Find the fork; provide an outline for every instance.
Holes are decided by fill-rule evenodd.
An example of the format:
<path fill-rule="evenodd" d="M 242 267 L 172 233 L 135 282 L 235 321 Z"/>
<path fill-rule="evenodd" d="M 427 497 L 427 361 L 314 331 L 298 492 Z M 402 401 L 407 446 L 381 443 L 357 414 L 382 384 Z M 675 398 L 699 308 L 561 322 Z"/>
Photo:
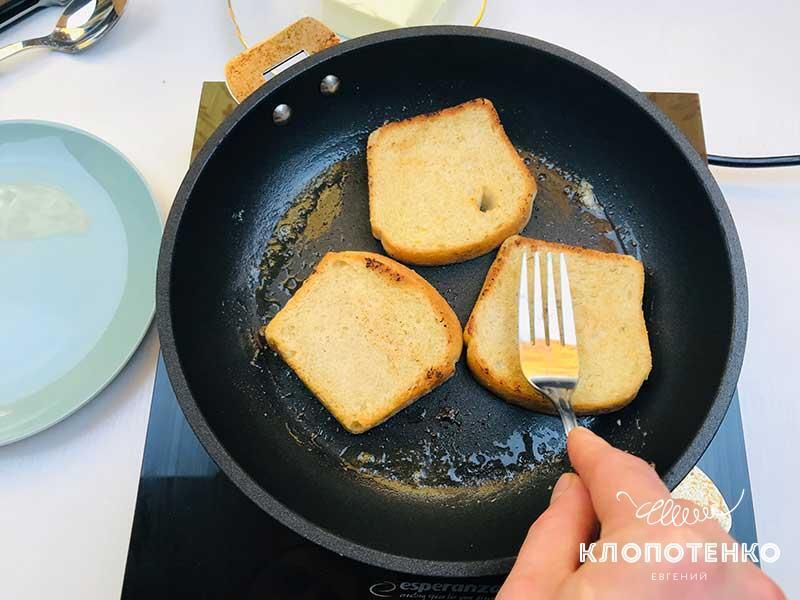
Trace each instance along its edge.
<path fill-rule="evenodd" d="M 554 281 L 552 252 L 546 254 L 547 287 L 546 306 L 543 301 L 539 251 L 534 252 L 533 311 L 533 339 L 531 329 L 528 278 L 528 252 L 524 249 L 521 261 L 518 301 L 518 345 L 521 368 L 525 377 L 534 388 L 551 400 L 561 418 L 566 434 L 578 425 L 571 403 L 571 398 L 578 381 L 579 371 L 579 362 L 572 301 L 565 256 L 559 252 L 561 307 L 561 329 L 559 325 L 558 308 Z M 547 323 L 545 319 L 545 309 L 547 313 Z"/>

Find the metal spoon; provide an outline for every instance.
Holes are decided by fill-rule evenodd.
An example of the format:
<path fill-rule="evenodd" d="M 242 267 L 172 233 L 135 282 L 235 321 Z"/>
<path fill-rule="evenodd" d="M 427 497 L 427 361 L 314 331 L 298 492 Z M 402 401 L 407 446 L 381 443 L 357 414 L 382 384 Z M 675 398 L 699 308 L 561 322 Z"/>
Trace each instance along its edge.
<path fill-rule="evenodd" d="M 56 24 L 54 31 L 48 36 L 31 39 L 11 44 L 0 49 L 0 61 L 29 48 L 46 48 L 67 53 L 77 53 L 83 51 L 104 36 L 117 22 L 121 16 L 127 0 L 95 0 L 94 10 L 87 21 L 80 23 L 70 23 L 76 13 L 93 0 L 72 0 L 68 5 Z"/>

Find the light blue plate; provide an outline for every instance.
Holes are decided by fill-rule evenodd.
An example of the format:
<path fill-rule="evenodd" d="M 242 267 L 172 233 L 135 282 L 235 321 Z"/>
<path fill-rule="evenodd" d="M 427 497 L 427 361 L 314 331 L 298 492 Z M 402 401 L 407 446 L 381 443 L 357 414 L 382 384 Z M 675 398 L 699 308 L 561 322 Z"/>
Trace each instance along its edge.
<path fill-rule="evenodd" d="M 34 121 L 0 122 L 0 446 L 24 438 L 57 423 L 86 403 L 114 378 L 138 346 L 152 321 L 155 305 L 155 274 L 162 226 L 155 203 L 140 174 L 118 151 L 92 135 L 63 125 Z"/>

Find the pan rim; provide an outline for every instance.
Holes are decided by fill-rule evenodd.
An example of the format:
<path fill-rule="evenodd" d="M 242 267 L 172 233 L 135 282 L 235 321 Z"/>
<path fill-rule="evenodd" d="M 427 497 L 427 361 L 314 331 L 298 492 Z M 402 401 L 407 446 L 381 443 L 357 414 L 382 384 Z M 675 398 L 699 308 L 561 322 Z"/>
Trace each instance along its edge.
<path fill-rule="evenodd" d="M 494 29 L 448 25 L 416 27 L 382 32 L 343 42 L 308 58 L 284 71 L 262 86 L 235 109 L 213 133 L 190 166 L 177 192 L 165 226 L 159 255 L 156 292 L 156 317 L 166 369 L 179 403 L 191 427 L 206 450 L 224 473 L 254 502 L 270 516 L 307 539 L 327 549 L 355 560 L 391 570 L 422 576 L 475 577 L 506 574 L 514 563 L 516 556 L 470 561 L 437 561 L 392 554 L 351 541 L 315 524 L 277 500 L 252 479 L 228 452 L 206 422 L 190 391 L 176 347 L 172 322 L 172 304 L 170 295 L 171 265 L 177 233 L 189 198 L 206 165 L 227 136 L 251 110 L 292 78 L 330 59 L 362 48 L 402 39 L 443 36 L 487 38 L 519 45 L 554 56 L 586 71 L 605 82 L 631 101 L 656 123 L 683 156 L 709 198 L 722 234 L 731 271 L 733 305 L 729 347 L 720 383 L 710 408 L 693 439 L 661 478 L 671 490 L 687 475 L 711 442 L 727 411 L 738 381 L 744 355 L 747 330 L 748 298 L 744 258 L 733 219 L 720 189 L 707 166 L 676 125 L 641 93 L 619 77 L 590 60 L 558 46 L 529 36 Z"/>

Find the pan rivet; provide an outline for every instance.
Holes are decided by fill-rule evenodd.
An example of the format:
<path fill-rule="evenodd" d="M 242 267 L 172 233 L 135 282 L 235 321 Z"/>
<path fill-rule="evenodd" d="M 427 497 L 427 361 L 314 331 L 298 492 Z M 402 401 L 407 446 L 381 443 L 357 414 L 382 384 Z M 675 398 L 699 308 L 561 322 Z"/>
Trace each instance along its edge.
<path fill-rule="evenodd" d="M 336 76 L 331 74 L 324 77 L 321 81 L 320 86 L 320 90 L 323 95 L 331 95 L 335 94 L 338 90 L 340 85 L 340 79 Z"/>
<path fill-rule="evenodd" d="M 291 108 L 286 104 L 278 104 L 274 109 L 272 115 L 273 120 L 274 124 L 278 125 L 282 125 L 287 124 L 291 116 Z"/>

